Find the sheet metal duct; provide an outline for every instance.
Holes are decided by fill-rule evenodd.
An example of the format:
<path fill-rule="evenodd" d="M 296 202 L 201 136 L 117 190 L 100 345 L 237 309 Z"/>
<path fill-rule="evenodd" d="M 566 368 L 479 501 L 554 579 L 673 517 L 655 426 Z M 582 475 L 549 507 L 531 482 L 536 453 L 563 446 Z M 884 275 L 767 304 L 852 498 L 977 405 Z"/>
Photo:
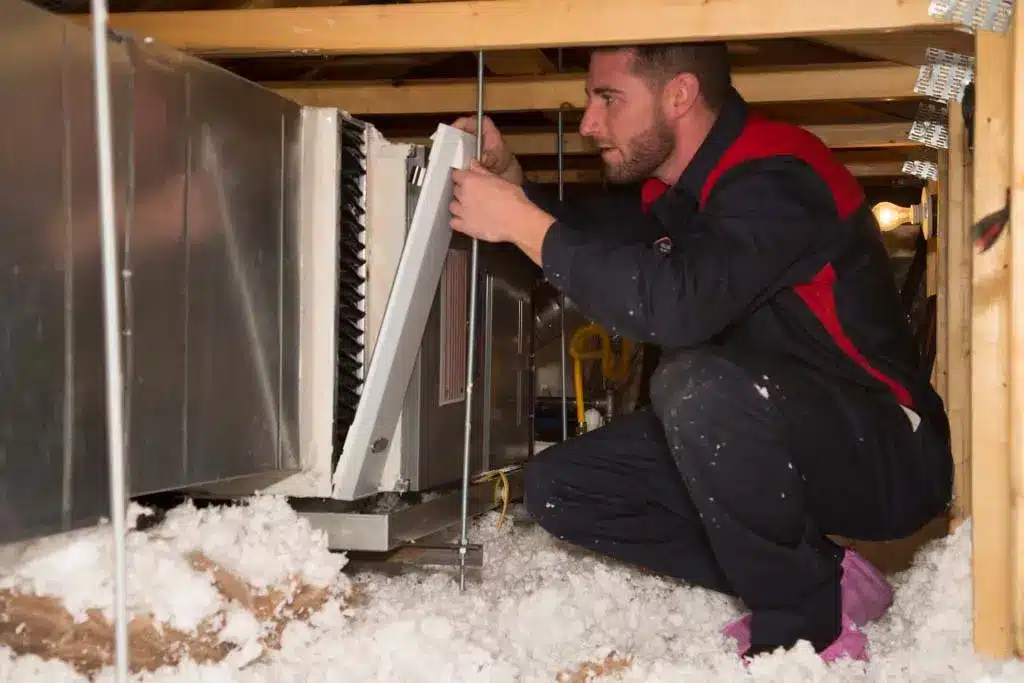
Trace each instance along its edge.
<path fill-rule="evenodd" d="M 116 184 L 122 282 L 127 470 L 131 496 L 170 490 L 217 496 L 250 495 L 261 490 L 311 502 L 352 503 L 386 492 L 426 491 L 460 482 L 465 394 L 469 293 L 468 240 L 452 236 L 447 219 L 451 167 L 465 164 L 474 139 L 442 125 L 431 148 L 388 141 L 373 127 L 332 108 L 304 108 L 201 60 L 129 38 L 111 36 Z M 92 524 L 108 513 L 98 199 L 89 30 L 17 0 L 0 0 L 0 89 L 9 105 L 0 116 L 0 229 L 4 246 L 0 262 L 0 475 L 0 543 Z M 472 473 L 521 463 L 532 451 L 533 341 L 531 290 L 539 271 L 519 251 L 505 245 L 481 245 L 477 387 Z M 396 537 L 388 530 L 384 538 L 363 536 L 348 547 L 389 548 Z"/>
<path fill-rule="evenodd" d="M 209 64 L 160 47 L 111 38 L 117 208 L 122 268 L 128 479 L 132 495 L 259 473 L 298 470 L 296 444 L 287 437 L 297 430 L 297 269 L 293 239 L 297 210 L 300 106 Z M 0 340 L 0 542 L 89 525 L 108 513 L 97 176 L 89 30 L 18 0 L 0 0 L 0 92 L 6 105 L 0 115 L 0 242 Z M 218 155 L 205 153 L 204 140 L 214 142 Z"/>

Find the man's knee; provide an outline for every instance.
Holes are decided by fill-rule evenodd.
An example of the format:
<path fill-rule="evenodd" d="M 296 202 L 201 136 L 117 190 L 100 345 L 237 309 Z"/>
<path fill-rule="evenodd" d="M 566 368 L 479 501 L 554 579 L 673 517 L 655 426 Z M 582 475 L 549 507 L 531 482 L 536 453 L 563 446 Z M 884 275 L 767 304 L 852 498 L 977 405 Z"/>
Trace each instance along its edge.
<path fill-rule="evenodd" d="M 696 422 L 698 414 L 705 413 L 710 409 L 729 410 L 730 406 L 757 395 L 758 389 L 743 369 L 728 359 L 710 349 L 695 349 L 678 352 L 661 363 L 653 375 L 651 382 L 652 405 L 661 421 L 666 424 L 679 422 L 680 413 L 684 413 L 684 423 L 690 424 Z"/>
<path fill-rule="evenodd" d="M 651 387 L 652 406 L 663 425 L 666 438 L 678 466 L 687 471 L 690 467 L 721 456 L 731 458 L 737 454 L 727 454 L 724 445 L 732 442 L 736 429 L 749 430 L 751 421 L 771 429 L 774 420 L 766 382 L 758 383 L 740 364 L 710 348 L 679 352 L 661 364 L 652 378 Z"/>

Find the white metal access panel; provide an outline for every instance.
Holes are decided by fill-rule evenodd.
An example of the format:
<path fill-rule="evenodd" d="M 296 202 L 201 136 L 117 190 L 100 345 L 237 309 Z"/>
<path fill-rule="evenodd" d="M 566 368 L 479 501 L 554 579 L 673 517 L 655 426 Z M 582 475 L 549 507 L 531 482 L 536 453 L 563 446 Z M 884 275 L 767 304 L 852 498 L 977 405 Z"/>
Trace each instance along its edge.
<path fill-rule="evenodd" d="M 367 367 L 361 396 L 337 466 L 333 475 L 334 497 L 350 500 L 377 492 L 380 477 L 399 418 L 451 238 L 449 205 L 452 197 L 451 169 L 464 169 L 475 156 L 476 136 L 441 123 L 433 136 L 426 170 L 422 177 L 422 186 L 372 355 Z"/>

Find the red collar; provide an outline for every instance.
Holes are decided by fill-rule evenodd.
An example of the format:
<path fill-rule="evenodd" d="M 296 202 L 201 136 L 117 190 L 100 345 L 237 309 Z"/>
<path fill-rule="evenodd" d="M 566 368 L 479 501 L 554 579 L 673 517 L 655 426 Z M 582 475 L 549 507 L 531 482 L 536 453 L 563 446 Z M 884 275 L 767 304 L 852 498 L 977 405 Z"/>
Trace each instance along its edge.
<path fill-rule="evenodd" d="M 658 178 L 650 178 L 643 182 L 641 189 L 641 197 L 643 212 L 648 212 L 650 205 L 659 197 L 660 197 L 669 186 Z"/>

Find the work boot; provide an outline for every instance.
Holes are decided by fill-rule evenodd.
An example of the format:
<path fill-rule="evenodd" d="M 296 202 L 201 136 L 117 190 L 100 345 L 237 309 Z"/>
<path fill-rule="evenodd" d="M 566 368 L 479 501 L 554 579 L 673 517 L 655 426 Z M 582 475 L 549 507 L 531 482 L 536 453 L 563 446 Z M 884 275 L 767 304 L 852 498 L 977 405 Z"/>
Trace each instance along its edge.
<path fill-rule="evenodd" d="M 881 617 L 893 602 L 893 590 L 882 574 L 853 549 L 846 549 L 842 560 L 841 597 L 843 613 L 843 626 L 839 638 L 820 655 L 827 661 L 846 655 L 856 658 L 866 658 L 866 636 L 857 628 Z M 750 629 L 751 616 L 748 614 L 726 626 L 721 633 L 736 640 L 739 652 L 743 654 L 749 649 L 751 636 Z"/>
<path fill-rule="evenodd" d="M 840 633 L 835 641 L 819 654 L 825 663 L 830 663 L 843 658 L 865 661 L 869 660 L 868 651 L 868 641 L 866 636 L 852 621 L 849 617 L 844 616 Z M 748 646 L 741 649 L 739 654 L 745 667 L 749 667 L 752 658 L 747 655 Z"/>
<path fill-rule="evenodd" d="M 840 635 L 832 644 L 820 653 L 820 657 L 827 663 L 844 658 L 864 661 L 868 661 L 868 641 L 866 636 L 852 620 L 849 616 L 844 615 Z"/>

